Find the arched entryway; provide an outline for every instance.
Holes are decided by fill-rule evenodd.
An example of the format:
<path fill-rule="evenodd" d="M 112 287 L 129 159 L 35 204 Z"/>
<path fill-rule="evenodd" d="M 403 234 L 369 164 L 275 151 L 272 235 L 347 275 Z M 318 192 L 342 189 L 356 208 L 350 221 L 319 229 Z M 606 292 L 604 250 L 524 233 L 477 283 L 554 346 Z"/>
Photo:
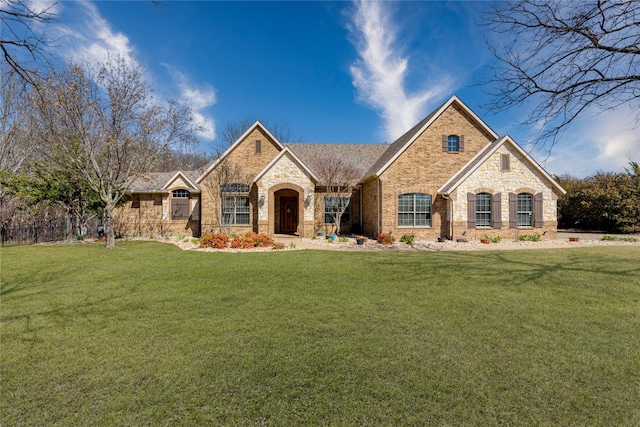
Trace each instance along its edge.
<path fill-rule="evenodd" d="M 269 217 L 270 229 L 271 233 L 278 234 L 288 234 L 292 235 L 301 233 L 304 226 L 304 193 L 301 188 L 293 184 L 279 184 L 270 189 L 269 194 L 271 210 Z"/>
<path fill-rule="evenodd" d="M 298 232 L 299 216 L 299 211 L 298 206 L 299 196 L 297 191 L 289 189 L 282 189 L 274 193 L 275 201 L 275 234 L 294 234 Z"/>

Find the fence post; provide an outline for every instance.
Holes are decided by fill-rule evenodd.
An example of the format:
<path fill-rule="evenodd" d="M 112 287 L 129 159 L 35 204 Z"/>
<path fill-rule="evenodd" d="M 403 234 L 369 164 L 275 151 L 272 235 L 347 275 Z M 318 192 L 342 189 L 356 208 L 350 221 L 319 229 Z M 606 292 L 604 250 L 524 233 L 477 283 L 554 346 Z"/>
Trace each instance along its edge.
<path fill-rule="evenodd" d="M 38 243 L 38 239 L 37 224 L 35 221 L 33 224 L 33 229 L 34 243 Z"/>

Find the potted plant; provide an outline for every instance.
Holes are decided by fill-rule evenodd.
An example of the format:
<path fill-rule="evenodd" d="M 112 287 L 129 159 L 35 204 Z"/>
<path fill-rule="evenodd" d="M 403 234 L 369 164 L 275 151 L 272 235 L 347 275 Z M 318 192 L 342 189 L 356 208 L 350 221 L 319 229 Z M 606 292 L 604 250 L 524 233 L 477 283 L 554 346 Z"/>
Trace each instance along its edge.
<path fill-rule="evenodd" d="M 363 236 L 358 236 L 357 235 L 356 240 L 357 245 L 364 245 L 364 240 Z"/>
<path fill-rule="evenodd" d="M 579 240 L 579 237 L 569 237 L 569 241 L 572 242 L 579 242 L 580 238 Z"/>
<path fill-rule="evenodd" d="M 491 242 L 491 240 L 489 236 L 487 234 L 480 239 L 480 242 L 483 244 L 490 244 Z"/>

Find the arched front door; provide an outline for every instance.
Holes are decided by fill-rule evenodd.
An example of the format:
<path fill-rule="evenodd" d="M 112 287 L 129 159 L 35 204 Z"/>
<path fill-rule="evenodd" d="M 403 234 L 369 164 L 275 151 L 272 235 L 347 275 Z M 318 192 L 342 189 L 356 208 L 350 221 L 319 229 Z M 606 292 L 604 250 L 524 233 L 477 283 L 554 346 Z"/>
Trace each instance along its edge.
<path fill-rule="evenodd" d="M 281 197 L 280 202 L 280 232 L 285 234 L 289 234 L 297 232 L 298 222 L 298 202 L 297 197 Z"/>

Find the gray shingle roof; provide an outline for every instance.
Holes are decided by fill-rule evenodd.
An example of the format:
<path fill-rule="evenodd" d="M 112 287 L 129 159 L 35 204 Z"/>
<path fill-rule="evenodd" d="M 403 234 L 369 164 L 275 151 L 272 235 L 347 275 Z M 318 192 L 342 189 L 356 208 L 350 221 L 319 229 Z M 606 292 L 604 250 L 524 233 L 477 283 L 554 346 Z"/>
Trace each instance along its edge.
<path fill-rule="evenodd" d="M 288 148 L 314 173 L 318 172 L 313 169 L 314 159 L 326 155 L 337 156 L 341 158 L 352 159 L 362 170 L 364 174 L 390 146 L 386 144 L 326 144 L 304 143 L 283 143 Z"/>
<path fill-rule="evenodd" d="M 139 193 L 146 192 L 157 192 L 162 191 L 162 189 L 173 176 L 180 172 L 181 172 L 190 180 L 194 183 L 201 171 L 174 171 L 170 172 L 149 172 L 144 174 L 144 176 L 134 179 L 130 187 L 130 191 Z"/>

